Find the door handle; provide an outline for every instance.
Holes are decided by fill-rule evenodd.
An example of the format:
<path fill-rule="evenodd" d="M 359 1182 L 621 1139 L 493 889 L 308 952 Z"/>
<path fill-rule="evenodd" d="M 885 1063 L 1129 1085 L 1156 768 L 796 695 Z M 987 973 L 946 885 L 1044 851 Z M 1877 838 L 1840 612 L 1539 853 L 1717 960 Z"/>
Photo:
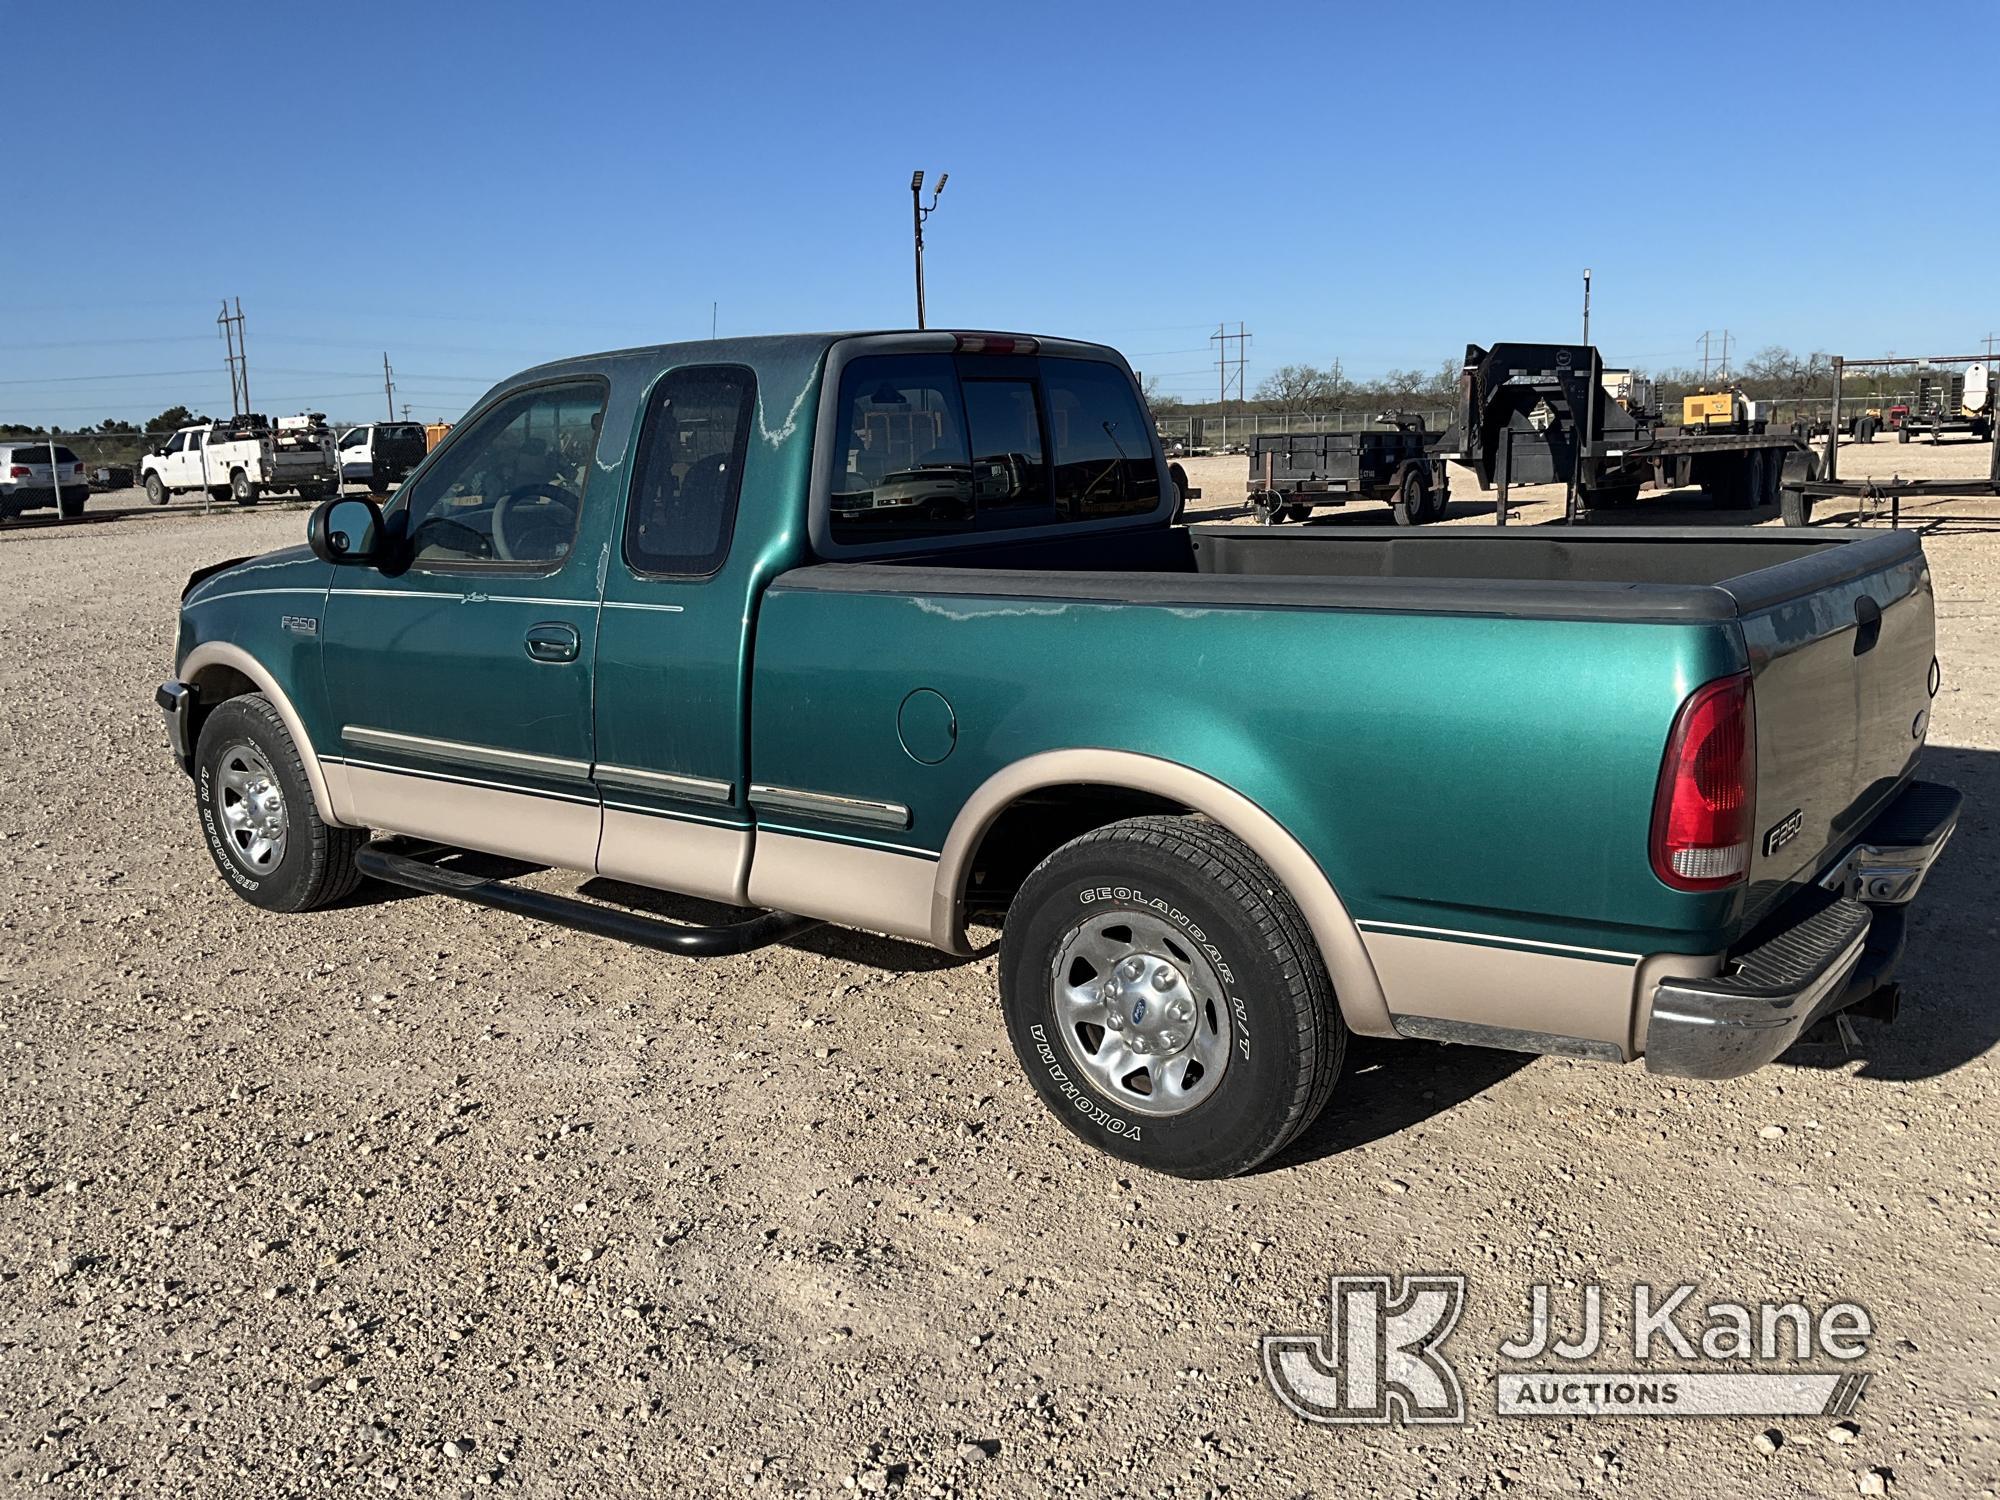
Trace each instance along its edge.
<path fill-rule="evenodd" d="M 529 656 L 538 661 L 557 663 L 576 661 L 580 648 L 580 637 L 578 631 L 570 625 L 557 623 L 544 623 L 531 626 L 525 635 L 525 648 Z"/>

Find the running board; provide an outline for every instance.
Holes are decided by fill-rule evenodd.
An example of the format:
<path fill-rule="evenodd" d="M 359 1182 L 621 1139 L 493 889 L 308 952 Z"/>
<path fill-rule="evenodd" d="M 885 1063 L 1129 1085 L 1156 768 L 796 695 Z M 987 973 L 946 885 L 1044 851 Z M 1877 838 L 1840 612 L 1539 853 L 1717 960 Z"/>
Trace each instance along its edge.
<path fill-rule="evenodd" d="M 823 925 L 820 921 L 783 912 L 766 912 L 734 924 L 710 926 L 685 925 L 441 867 L 420 855 L 460 852 L 388 838 L 369 841 L 356 852 L 355 863 L 363 874 L 390 884 L 451 897 L 614 940 L 698 959 L 742 954 L 786 940 Z"/>

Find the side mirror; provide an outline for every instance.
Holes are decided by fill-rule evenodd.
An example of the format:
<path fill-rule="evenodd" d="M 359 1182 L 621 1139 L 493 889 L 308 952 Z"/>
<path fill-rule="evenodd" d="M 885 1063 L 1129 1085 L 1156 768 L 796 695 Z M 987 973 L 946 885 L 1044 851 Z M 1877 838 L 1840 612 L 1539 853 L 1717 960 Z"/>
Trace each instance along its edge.
<path fill-rule="evenodd" d="M 314 509 L 308 521 L 307 542 L 314 555 L 323 561 L 336 564 L 365 564 L 375 561 L 385 536 L 383 513 L 375 502 L 368 497 L 336 497 L 323 502 Z"/>

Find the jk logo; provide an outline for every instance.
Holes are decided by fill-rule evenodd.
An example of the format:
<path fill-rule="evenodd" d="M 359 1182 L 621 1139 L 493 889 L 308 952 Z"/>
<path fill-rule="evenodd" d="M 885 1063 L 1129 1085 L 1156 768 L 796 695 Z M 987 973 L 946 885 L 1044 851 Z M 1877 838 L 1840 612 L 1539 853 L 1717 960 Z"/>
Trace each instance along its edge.
<path fill-rule="evenodd" d="M 1464 1395 L 1455 1370 L 1438 1350 L 1462 1314 L 1467 1281 L 1463 1275 L 1427 1274 L 1402 1277 L 1399 1292 L 1387 1275 L 1330 1276 L 1330 1329 L 1324 1333 L 1270 1334 L 1260 1340 L 1264 1377 L 1281 1402 L 1299 1417 L 1315 1423 L 1462 1423 L 1466 1416 Z"/>

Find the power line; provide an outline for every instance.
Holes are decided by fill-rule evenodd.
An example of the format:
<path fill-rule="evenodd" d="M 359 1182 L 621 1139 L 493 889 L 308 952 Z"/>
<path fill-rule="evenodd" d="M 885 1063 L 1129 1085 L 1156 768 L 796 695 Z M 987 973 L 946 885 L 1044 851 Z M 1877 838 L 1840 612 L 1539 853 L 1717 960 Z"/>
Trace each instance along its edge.
<path fill-rule="evenodd" d="M 193 369 L 52 377 L 31 377 L 0 379 L 0 386 L 35 385 L 161 378 L 213 374 L 211 367 Z"/>

